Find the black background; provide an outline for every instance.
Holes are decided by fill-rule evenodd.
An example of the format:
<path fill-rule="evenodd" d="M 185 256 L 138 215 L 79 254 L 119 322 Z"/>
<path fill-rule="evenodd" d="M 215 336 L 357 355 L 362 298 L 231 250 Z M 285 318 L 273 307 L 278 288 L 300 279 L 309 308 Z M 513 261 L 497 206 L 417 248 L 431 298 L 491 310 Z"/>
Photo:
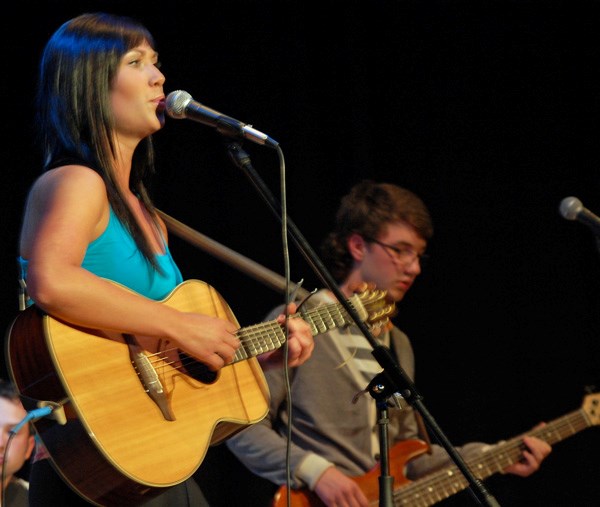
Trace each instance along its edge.
<path fill-rule="evenodd" d="M 32 132 L 34 87 L 39 54 L 48 37 L 64 21 L 84 11 L 101 10 L 132 15 L 144 22 L 156 37 L 166 79 L 165 92 L 183 88 L 199 101 L 250 124 L 279 141 L 285 157 L 286 202 L 289 215 L 315 250 L 329 229 L 340 197 L 361 178 L 393 182 L 416 191 L 430 207 L 436 231 L 429 249 L 433 261 L 401 305 L 395 322 L 411 336 L 417 359 L 417 385 L 427 407 L 453 443 L 508 438 L 581 407 L 585 387 L 599 385 L 600 333 L 600 253 L 592 231 L 580 223 L 564 220 L 557 209 L 565 196 L 577 196 L 591 211 L 600 211 L 598 135 L 599 17 L 597 1 L 492 1 L 248 2 L 222 0 L 217 2 L 45 2 L 42 6 L 16 5 L 17 15 L 3 17 L 16 33 L 2 32 L 4 107 L 2 191 L 2 324 L 7 328 L 17 311 L 16 274 L 17 237 L 26 190 L 39 172 L 40 162 Z M 242 171 L 231 163 L 220 137 L 212 130 L 196 123 L 168 119 L 165 129 L 155 136 L 159 169 L 152 192 L 159 208 L 210 237 L 282 275 L 284 266 L 279 223 Z M 557 444 L 541 470 L 529 479 L 495 475 L 485 482 L 501 505 L 597 505 L 600 500 L 598 456 L 600 433 L 594 427 Z M 199 278 L 218 288 L 243 325 L 252 325 L 283 298 L 279 293 L 174 236 L 170 246 L 186 278 Z M 234 494 L 240 505 L 253 505 L 253 499 L 244 496 L 243 475 L 220 466 L 212 449 L 198 475 L 211 477 L 208 494 L 215 495 L 214 475 L 225 480 L 215 505 Z M 247 142 L 243 146 L 267 186 L 279 200 L 282 177 L 276 151 Z M 320 283 L 292 241 L 290 248 L 292 278 L 311 290 Z M 464 492 L 444 503 L 467 506 L 476 503 Z"/>

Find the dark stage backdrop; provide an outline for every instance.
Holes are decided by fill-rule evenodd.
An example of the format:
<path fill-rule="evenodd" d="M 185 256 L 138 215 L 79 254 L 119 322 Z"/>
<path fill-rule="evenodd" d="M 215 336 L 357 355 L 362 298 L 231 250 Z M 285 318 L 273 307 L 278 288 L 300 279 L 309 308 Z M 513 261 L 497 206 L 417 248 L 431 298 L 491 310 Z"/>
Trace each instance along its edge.
<path fill-rule="evenodd" d="M 511 1 L 221 2 L 45 2 L 43 6 L 15 5 L 18 15 L 5 17 L 17 34 L 2 33 L 4 108 L 2 192 L 2 323 L 6 328 L 17 312 L 15 260 L 18 230 L 26 191 L 41 166 L 32 131 L 32 105 L 37 61 L 45 40 L 63 21 L 86 10 L 102 10 L 135 15 L 155 34 L 167 80 L 164 90 L 186 89 L 195 99 L 250 124 L 279 141 L 284 154 L 288 213 L 315 251 L 329 228 L 340 197 L 362 178 L 393 182 L 415 190 L 429 204 L 436 230 L 430 249 L 432 262 L 400 307 L 395 322 L 411 336 L 417 357 L 417 385 L 427 407 L 454 445 L 475 439 L 493 442 L 519 433 L 580 407 L 586 387 L 599 385 L 600 335 L 600 252 L 592 232 L 582 224 L 562 219 L 557 206 L 565 196 L 577 196 L 592 211 L 600 212 L 598 135 L 600 43 L 598 1 Z M 188 121 L 168 120 L 165 129 L 155 136 L 159 171 L 152 191 L 160 208 L 188 225 L 274 271 L 284 274 L 279 223 L 243 172 L 230 162 L 221 138 L 209 128 Z M 496 475 L 485 482 L 502 506 L 592 506 L 600 501 L 599 430 L 593 427 L 557 445 L 540 472 L 528 479 Z M 174 236 L 170 245 L 186 277 L 202 279 L 217 287 L 244 326 L 258 322 L 282 295 Z M 258 488 L 220 448 L 212 449 L 197 474 L 215 505 L 258 505 Z M 255 168 L 279 200 L 282 177 L 276 151 L 244 142 Z M 304 279 L 306 289 L 320 285 L 318 279 L 292 241 L 290 248 L 292 279 Z M 444 503 L 456 505 L 475 504 L 464 492 Z"/>

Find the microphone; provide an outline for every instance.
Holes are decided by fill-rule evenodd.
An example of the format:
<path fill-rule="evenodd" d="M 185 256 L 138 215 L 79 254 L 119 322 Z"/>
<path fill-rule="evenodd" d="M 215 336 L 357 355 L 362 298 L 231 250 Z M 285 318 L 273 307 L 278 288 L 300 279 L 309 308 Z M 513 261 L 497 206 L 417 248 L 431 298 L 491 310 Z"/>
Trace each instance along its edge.
<path fill-rule="evenodd" d="M 575 197 L 565 197 L 560 204 L 560 213 L 565 219 L 572 220 L 576 220 L 590 227 L 596 236 L 600 236 L 600 218 L 589 210 L 585 208 L 580 200 Z"/>
<path fill-rule="evenodd" d="M 261 145 L 265 145 L 272 148 L 277 148 L 278 143 L 267 135 L 255 129 L 251 126 L 225 115 L 194 100 L 190 94 L 182 90 L 170 92 L 166 99 L 166 110 L 168 115 L 175 119 L 190 119 L 216 129 L 221 134 L 225 136 L 237 139 L 247 139 Z"/>
<path fill-rule="evenodd" d="M 10 433 L 17 434 L 22 428 L 26 424 L 30 422 L 34 422 L 45 417 L 49 417 L 57 421 L 61 425 L 66 425 L 66 417 L 64 413 L 63 405 L 53 402 L 43 401 L 45 402 L 38 402 L 38 408 L 28 411 L 25 417 L 10 430 Z"/>

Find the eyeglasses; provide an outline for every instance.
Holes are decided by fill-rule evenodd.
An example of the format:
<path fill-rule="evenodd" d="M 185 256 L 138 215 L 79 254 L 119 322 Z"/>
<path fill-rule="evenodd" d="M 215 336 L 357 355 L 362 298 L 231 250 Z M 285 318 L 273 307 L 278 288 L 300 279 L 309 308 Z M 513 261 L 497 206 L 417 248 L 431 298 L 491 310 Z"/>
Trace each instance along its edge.
<path fill-rule="evenodd" d="M 429 256 L 424 253 L 420 254 L 410 247 L 400 247 L 387 244 L 373 238 L 368 237 L 364 237 L 365 241 L 372 243 L 375 243 L 382 247 L 394 262 L 403 265 L 411 265 L 417 258 L 421 267 L 427 264 L 429 260 Z"/>

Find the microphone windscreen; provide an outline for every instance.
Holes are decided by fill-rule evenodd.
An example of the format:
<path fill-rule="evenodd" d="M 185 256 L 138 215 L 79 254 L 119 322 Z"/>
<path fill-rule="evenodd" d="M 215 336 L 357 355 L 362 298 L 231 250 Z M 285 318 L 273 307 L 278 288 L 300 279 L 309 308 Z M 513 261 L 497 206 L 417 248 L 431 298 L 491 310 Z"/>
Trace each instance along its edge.
<path fill-rule="evenodd" d="M 173 118 L 178 119 L 183 119 L 187 117 L 185 111 L 187 106 L 190 102 L 192 100 L 192 96 L 188 92 L 181 90 L 177 90 L 168 94 L 166 101 L 166 110 L 168 115 Z"/>
<path fill-rule="evenodd" d="M 562 216 L 566 219 L 571 220 L 576 220 L 578 215 L 583 208 L 581 201 L 575 197 L 566 197 L 561 201 L 560 206 L 560 212 Z"/>

